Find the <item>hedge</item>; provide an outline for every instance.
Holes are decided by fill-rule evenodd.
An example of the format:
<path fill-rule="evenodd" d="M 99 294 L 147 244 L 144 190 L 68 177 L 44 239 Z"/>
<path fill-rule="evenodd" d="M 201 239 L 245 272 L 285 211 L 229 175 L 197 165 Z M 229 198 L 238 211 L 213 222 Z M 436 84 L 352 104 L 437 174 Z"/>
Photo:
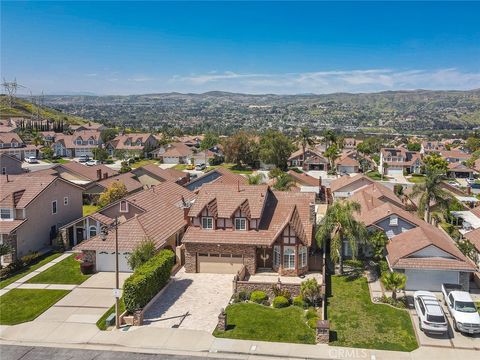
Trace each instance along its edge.
<path fill-rule="evenodd" d="M 274 299 L 272 304 L 274 308 L 284 308 L 289 306 L 290 305 L 289 301 L 286 297 L 282 296 L 276 296 Z"/>
<path fill-rule="evenodd" d="M 268 295 L 263 291 L 255 290 L 257 291 L 253 291 L 250 295 L 250 301 L 255 302 L 261 304 L 268 300 Z"/>
<path fill-rule="evenodd" d="M 157 254 L 135 270 L 133 274 L 125 281 L 123 289 L 123 297 L 126 309 L 130 314 L 136 310 L 141 309 L 166 285 L 169 280 L 174 262 L 175 254 L 170 250 L 162 250 Z"/>

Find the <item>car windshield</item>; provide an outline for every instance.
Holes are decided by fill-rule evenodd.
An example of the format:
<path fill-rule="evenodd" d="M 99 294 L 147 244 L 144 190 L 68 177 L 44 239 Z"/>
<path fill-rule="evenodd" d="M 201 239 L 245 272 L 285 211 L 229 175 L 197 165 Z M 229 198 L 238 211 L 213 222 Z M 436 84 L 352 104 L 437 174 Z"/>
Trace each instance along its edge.
<path fill-rule="evenodd" d="M 427 321 L 437 323 L 445 323 L 445 317 L 442 315 L 427 315 Z"/>
<path fill-rule="evenodd" d="M 456 301 L 455 304 L 455 310 L 459 311 L 460 312 L 473 313 L 477 311 L 477 310 L 473 302 Z"/>

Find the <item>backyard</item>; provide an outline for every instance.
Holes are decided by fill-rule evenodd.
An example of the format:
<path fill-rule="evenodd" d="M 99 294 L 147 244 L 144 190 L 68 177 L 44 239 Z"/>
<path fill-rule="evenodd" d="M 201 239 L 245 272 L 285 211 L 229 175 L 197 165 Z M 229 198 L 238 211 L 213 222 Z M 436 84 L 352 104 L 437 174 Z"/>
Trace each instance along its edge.
<path fill-rule="evenodd" d="M 91 275 L 83 275 L 80 271 L 80 263 L 76 260 L 74 255 L 71 255 L 60 262 L 56 264 L 27 281 L 27 283 L 36 284 L 80 284 L 84 282 Z"/>
<path fill-rule="evenodd" d="M 418 347 L 414 331 L 410 317 L 407 311 L 394 308 L 388 305 L 374 304 L 371 301 L 367 281 L 364 277 L 354 278 L 346 276 L 332 276 L 330 295 L 327 300 L 327 316 L 330 321 L 330 326 L 331 345 L 384 350 L 405 351 L 412 351 Z"/>
<path fill-rule="evenodd" d="M 253 303 L 239 303 L 230 305 L 226 308 L 227 318 L 227 329 L 225 332 L 219 331 L 214 331 L 214 336 L 225 338 L 254 340 L 278 342 L 300 343 L 311 344 L 315 344 L 315 331 L 306 325 L 303 309 L 293 306 L 280 309 L 276 309 Z"/>

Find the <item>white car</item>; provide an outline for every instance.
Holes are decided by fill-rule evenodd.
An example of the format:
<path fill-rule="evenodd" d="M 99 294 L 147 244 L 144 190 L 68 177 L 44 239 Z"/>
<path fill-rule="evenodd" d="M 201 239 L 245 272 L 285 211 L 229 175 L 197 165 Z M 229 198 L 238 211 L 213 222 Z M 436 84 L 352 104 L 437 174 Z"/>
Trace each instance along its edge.
<path fill-rule="evenodd" d="M 480 334 L 480 316 L 476 307 L 469 293 L 458 289 L 459 285 L 455 284 L 442 284 L 442 291 L 448 309 L 453 319 L 453 326 L 455 330 L 463 333 L 474 334 Z"/>
<path fill-rule="evenodd" d="M 38 162 L 37 158 L 33 156 L 28 156 L 30 157 L 26 157 L 25 160 L 28 163 L 33 164 L 38 163 Z"/>
<path fill-rule="evenodd" d="M 100 161 L 98 160 L 88 160 L 85 164 L 88 166 L 92 166 L 99 165 L 100 163 Z"/>
<path fill-rule="evenodd" d="M 444 334 L 448 333 L 448 324 L 443 310 L 439 301 L 433 293 L 428 291 L 416 291 L 414 294 L 414 304 L 418 317 L 420 330 L 427 333 Z"/>

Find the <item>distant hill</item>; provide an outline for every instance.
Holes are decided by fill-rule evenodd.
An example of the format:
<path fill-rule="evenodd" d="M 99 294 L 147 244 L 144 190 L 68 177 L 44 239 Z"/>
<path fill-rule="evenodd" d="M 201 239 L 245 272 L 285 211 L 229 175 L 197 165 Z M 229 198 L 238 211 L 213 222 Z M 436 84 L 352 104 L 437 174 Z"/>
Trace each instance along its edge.
<path fill-rule="evenodd" d="M 394 132 L 433 130 L 469 130 L 480 126 L 480 89 L 468 91 L 392 91 L 356 94 L 342 93 L 323 95 L 308 94 L 296 95 L 279 95 L 269 94 L 261 95 L 241 94 L 218 91 L 196 94 L 167 93 L 124 96 L 49 96 L 44 97 L 45 104 L 71 114 L 93 120 L 100 119 L 109 124 L 151 128 L 167 127 L 179 127 L 189 131 L 215 130 L 225 134 L 240 128 L 260 130 L 270 128 L 277 128 L 291 132 L 304 125 L 314 130 L 330 127 L 348 131 L 367 131 L 378 130 Z"/>

